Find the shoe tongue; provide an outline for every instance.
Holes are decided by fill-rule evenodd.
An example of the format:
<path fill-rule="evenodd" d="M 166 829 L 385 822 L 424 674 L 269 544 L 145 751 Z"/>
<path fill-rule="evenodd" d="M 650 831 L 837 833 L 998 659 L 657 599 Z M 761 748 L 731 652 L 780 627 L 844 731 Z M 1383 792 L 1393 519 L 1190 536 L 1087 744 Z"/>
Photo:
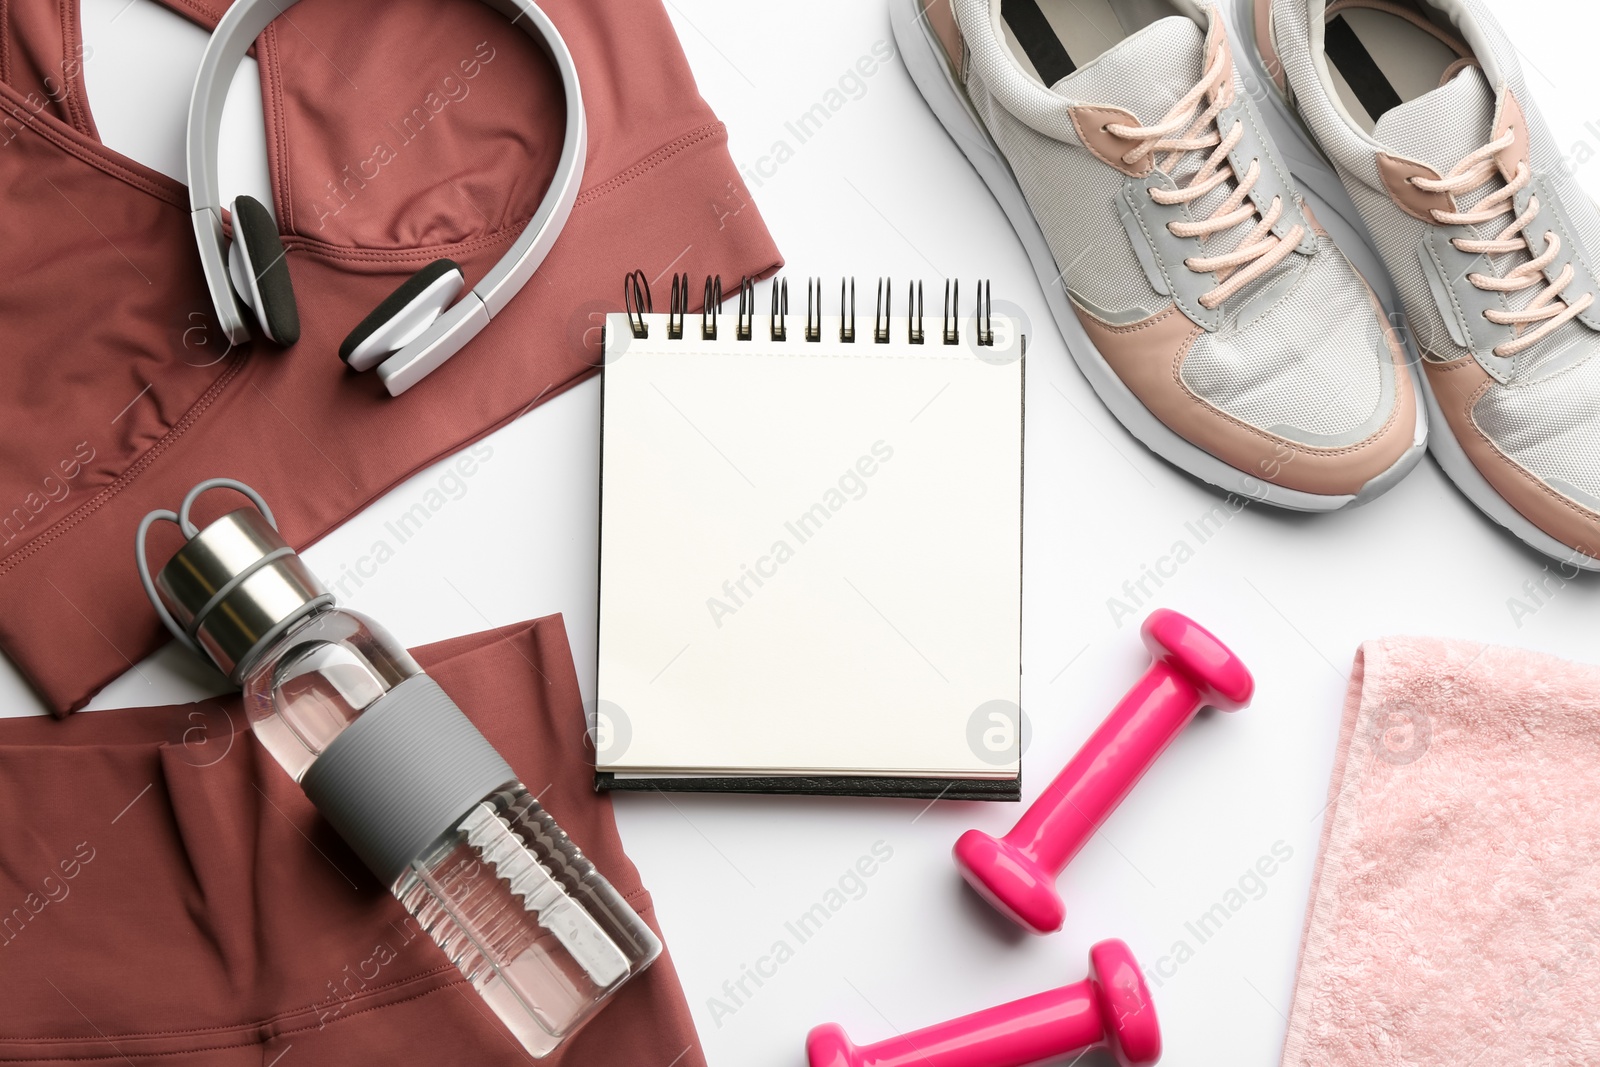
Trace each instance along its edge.
<path fill-rule="evenodd" d="M 1120 107 L 1132 113 L 1142 126 L 1154 125 L 1162 120 L 1174 104 L 1193 88 L 1202 74 L 1204 36 L 1199 26 L 1189 17 L 1171 16 L 1158 20 L 1115 45 L 1086 66 L 1057 82 L 1052 91 L 1075 102 Z"/>
<path fill-rule="evenodd" d="M 1467 66 L 1446 84 L 1388 111 L 1379 118 L 1374 129 L 1375 139 L 1399 155 L 1426 163 L 1441 174 L 1447 174 L 1467 155 L 1488 143 L 1491 138 L 1495 107 L 1494 94 L 1478 66 Z"/>
<path fill-rule="evenodd" d="M 1171 15 L 1154 22 L 1101 55 L 1093 63 L 1058 82 L 1053 91 L 1077 102 L 1117 106 L 1134 113 L 1140 125 L 1152 126 L 1164 120 L 1173 106 L 1196 86 L 1203 72 L 1206 36 L 1194 19 Z M 1256 224 L 1253 218 L 1200 240 L 1197 251 L 1205 255 L 1219 255 L 1236 249 Z M 1185 185 L 1207 158 L 1211 149 L 1185 152 L 1170 161 L 1165 153 L 1159 153 L 1156 160 L 1180 186 Z M 1191 218 L 1206 218 L 1231 196 L 1238 184 L 1232 178 L 1190 204 Z M 1229 300 L 1240 304 L 1249 292 L 1269 284 L 1284 268 L 1280 266 L 1262 277 L 1244 293 Z M 1195 108 L 1196 115 L 1206 105 L 1202 100 Z"/>

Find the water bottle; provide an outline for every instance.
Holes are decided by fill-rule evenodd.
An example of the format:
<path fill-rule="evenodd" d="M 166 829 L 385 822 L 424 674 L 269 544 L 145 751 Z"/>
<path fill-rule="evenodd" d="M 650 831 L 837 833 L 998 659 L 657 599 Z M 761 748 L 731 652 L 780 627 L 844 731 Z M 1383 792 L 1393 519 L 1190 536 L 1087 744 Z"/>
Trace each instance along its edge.
<path fill-rule="evenodd" d="M 546 1056 L 596 1013 L 614 992 L 658 957 L 662 943 L 578 849 L 461 710 L 380 625 L 341 607 L 279 535 L 269 507 L 253 489 L 231 479 L 210 479 L 190 490 L 178 512 L 156 510 L 142 520 L 136 538 L 139 574 L 158 615 L 180 641 L 215 664 L 243 693 L 245 710 L 255 735 L 377 877 L 412 914 L 532 1057 Z M 201 530 L 188 517 L 196 497 L 211 488 L 235 489 L 256 505 L 230 512 Z M 146 558 L 147 531 L 158 520 L 177 523 L 188 541 L 152 580 Z"/>

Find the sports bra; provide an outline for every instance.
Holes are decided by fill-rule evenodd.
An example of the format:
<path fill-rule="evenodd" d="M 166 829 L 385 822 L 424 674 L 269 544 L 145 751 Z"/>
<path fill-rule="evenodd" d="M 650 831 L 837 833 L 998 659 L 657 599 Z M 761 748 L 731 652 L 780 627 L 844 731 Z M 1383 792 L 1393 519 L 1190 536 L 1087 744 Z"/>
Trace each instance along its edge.
<path fill-rule="evenodd" d="M 286 241 L 303 333 L 287 350 L 259 340 L 229 349 L 211 315 L 181 184 L 102 145 L 84 89 L 78 0 L 0 0 L 0 412 L 0 646 L 54 714 L 67 714 L 162 643 L 164 634 L 139 589 L 130 547 L 139 518 L 207 476 L 233 476 L 258 488 L 271 502 L 289 542 L 302 549 L 416 470 L 468 444 L 596 372 L 602 314 L 621 308 L 620 278 L 628 271 L 761 276 L 781 259 L 727 151 L 725 129 L 699 95 L 666 13 L 656 0 L 549 0 L 543 5 L 568 42 L 580 72 L 590 124 L 588 162 L 577 204 L 555 249 L 533 280 L 469 347 L 401 398 L 390 398 L 375 376 L 349 373 L 335 354 L 345 333 L 403 279 L 440 256 L 458 262 L 470 287 L 500 256 L 539 203 L 561 145 L 560 80 L 528 38 L 487 6 L 465 0 L 304 0 L 256 41 L 275 214 Z M 211 0 L 159 0 L 209 30 L 227 6 Z"/>

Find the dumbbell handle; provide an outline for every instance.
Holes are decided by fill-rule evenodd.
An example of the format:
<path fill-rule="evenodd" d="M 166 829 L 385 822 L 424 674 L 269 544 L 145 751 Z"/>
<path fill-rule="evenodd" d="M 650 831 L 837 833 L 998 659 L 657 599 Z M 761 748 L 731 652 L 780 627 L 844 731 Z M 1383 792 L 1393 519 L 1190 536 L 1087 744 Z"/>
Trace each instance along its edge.
<path fill-rule="evenodd" d="M 857 1063 L 862 1067 L 1017 1067 L 1070 1054 L 1100 1043 L 1105 1035 L 1092 982 L 1085 980 L 859 1048 Z"/>
<path fill-rule="evenodd" d="M 1187 677 L 1158 658 L 1003 839 L 1033 857 L 1040 866 L 1059 873 L 1065 867 L 1201 708 L 1204 696 Z"/>

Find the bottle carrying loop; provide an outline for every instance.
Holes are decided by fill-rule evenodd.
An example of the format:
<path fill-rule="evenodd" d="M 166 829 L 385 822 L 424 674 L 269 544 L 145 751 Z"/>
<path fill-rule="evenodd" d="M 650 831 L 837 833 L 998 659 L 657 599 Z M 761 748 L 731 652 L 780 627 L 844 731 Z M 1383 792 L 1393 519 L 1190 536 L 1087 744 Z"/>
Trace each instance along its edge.
<path fill-rule="evenodd" d="M 208 658 L 189 631 L 178 624 L 159 597 L 148 564 L 146 546 L 149 529 L 156 521 L 169 521 L 179 526 L 186 539 L 193 539 L 199 532 L 190 517 L 192 506 L 201 494 L 215 488 L 233 489 L 251 501 L 275 531 L 278 527 L 273 513 L 261 495 L 249 485 L 231 478 L 219 477 L 201 481 L 188 491 L 176 513 L 167 509 L 153 510 L 141 519 L 136 536 L 136 564 L 143 589 L 165 627 L 184 645 L 203 658 Z M 203 613 L 196 613 L 196 621 L 203 617 Z"/>

